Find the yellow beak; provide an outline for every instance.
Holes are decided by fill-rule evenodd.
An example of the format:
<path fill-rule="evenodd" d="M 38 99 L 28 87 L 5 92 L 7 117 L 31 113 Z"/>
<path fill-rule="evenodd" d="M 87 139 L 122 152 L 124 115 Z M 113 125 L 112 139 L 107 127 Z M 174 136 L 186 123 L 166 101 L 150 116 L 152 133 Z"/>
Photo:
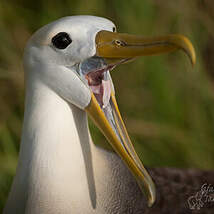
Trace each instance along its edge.
<path fill-rule="evenodd" d="M 189 40 L 189 39 L 182 35 L 174 34 L 176 35 L 170 35 L 151 38 L 121 33 L 117 33 L 106 31 L 101 31 L 96 35 L 97 55 L 98 56 L 109 59 L 128 59 L 137 57 L 141 56 L 154 55 L 165 53 L 173 51 L 180 49 L 184 51 L 189 57 L 193 66 L 195 64 L 196 60 L 195 52 L 193 46 Z"/>
<path fill-rule="evenodd" d="M 195 51 L 190 41 L 185 37 L 181 35 L 172 35 L 148 39 L 140 36 L 136 36 L 132 35 L 115 33 L 106 31 L 100 31 L 96 36 L 96 55 L 104 58 L 108 62 L 121 62 L 121 60 L 127 60 L 146 55 L 151 55 L 169 52 L 179 49 L 183 50 L 189 57 L 193 66 L 195 63 Z M 139 158 L 135 150 L 129 137 L 119 111 L 114 93 L 112 91 L 110 100 L 110 104 L 114 122 L 114 128 L 110 123 L 107 117 L 97 101 L 93 93 L 91 93 L 91 102 L 85 109 L 95 123 L 99 128 L 117 153 L 126 164 L 136 179 L 148 202 L 148 206 L 152 206 L 155 201 L 156 195 L 155 186 L 151 178 Z"/>

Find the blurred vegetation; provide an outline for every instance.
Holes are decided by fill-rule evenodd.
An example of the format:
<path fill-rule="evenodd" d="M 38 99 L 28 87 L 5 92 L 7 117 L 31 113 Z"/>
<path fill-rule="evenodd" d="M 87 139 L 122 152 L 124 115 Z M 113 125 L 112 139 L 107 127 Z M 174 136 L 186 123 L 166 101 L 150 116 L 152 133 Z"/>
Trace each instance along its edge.
<path fill-rule="evenodd" d="M 165 0 L 92 0 L 88 1 L 78 0 L 39 0 L 35 1 L 29 0 L 0 0 L 0 39 L 1 43 L 0 50 L 0 213 L 4 205 L 16 168 L 24 109 L 24 84 L 22 62 L 23 49 L 27 40 L 34 31 L 49 22 L 64 16 L 86 14 L 107 17 L 118 25 L 118 31 L 147 35 L 162 35 L 170 33 L 181 33 L 190 38 L 194 45 L 197 53 L 197 63 L 193 70 L 187 57 L 182 53 L 173 53 L 162 56 L 144 57 L 130 64 L 122 65 L 112 72 L 119 106 L 130 134 L 142 159 L 147 166 L 161 166 L 192 167 L 206 169 L 214 169 L 214 89 L 213 85 L 214 75 L 214 2 L 206 0 L 181 0 L 177 1 Z M 94 141 L 103 141 L 104 139 L 91 123 Z"/>

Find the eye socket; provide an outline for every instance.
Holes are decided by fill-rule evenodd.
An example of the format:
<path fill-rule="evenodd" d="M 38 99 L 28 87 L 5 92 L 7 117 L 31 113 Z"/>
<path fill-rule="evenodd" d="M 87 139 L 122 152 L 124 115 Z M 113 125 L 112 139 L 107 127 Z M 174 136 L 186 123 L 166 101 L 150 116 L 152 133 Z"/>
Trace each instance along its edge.
<path fill-rule="evenodd" d="M 113 27 L 112 30 L 114 32 L 116 32 L 116 27 Z"/>
<path fill-rule="evenodd" d="M 52 43 L 56 48 L 60 49 L 64 49 L 69 45 L 71 44 L 72 40 L 69 35 L 65 32 L 61 32 L 59 33 L 52 38 Z"/>

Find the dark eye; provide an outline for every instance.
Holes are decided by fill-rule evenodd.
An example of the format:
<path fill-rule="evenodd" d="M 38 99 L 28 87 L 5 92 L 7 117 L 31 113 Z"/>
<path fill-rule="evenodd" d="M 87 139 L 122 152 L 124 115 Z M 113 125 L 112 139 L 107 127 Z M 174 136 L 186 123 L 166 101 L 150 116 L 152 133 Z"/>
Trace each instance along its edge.
<path fill-rule="evenodd" d="M 71 44 L 72 41 L 69 35 L 65 32 L 61 32 L 59 33 L 52 38 L 52 42 L 55 47 L 59 49 L 64 49 L 70 44 Z"/>
<path fill-rule="evenodd" d="M 116 32 L 116 27 L 113 27 L 112 30 L 114 32 Z"/>

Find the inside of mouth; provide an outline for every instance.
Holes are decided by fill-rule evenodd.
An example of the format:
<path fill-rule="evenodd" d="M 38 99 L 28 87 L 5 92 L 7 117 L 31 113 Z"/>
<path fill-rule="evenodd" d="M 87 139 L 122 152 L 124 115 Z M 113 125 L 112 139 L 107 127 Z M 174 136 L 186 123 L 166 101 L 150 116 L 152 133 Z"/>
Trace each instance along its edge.
<path fill-rule="evenodd" d="M 111 99 L 112 85 L 109 72 L 112 69 L 118 64 L 108 65 L 103 58 L 97 57 L 92 57 L 79 64 L 79 74 L 84 80 L 87 83 L 94 95 L 111 127 L 117 136 L 122 145 L 127 152 L 128 152 L 125 145 L 124 144 L 117 122 L 117 118 L 115 118 L 115 110 Z"/>
<path fill-rule="evenodd" d="M 90 88 L 97 100 L 99 104 L 102 109 L 105 109 L 109 103 L 111 94 L 111 83 L 109 74 L 109 70 L 113 69 L 114 66 L 110 65 L 107 65 L 107 64 L 103 58 L 97 57 L 92 57 L 88 59 L 79 64 L 79 73 L 84 79 Z"/>

